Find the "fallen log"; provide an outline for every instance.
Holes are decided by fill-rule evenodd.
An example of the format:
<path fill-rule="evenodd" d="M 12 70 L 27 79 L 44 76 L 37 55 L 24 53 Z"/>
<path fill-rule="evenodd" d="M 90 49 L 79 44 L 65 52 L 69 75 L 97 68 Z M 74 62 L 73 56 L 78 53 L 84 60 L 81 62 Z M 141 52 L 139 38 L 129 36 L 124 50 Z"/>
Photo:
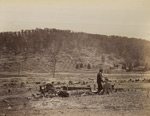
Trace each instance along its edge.
<path fill-rule="evenodd" d="M 85 93 L 89 93 L 91 91 L 89 90 L 70 90 L 72 91 L 68 91 L 69 95 L 72 96 L 80 96 Z"/>
<path fill-rule="evenodd" d="M 91 92 L 91 87 L 81 87 L 69 86 L 62 86 L 63 90 L 90 90 Z"/>
<path fill-rule="evenodd" d="M 66 91 L 59 91 L 58 94 L 58 96 L 63 97 L 69 97 L 69 93 Z"/>

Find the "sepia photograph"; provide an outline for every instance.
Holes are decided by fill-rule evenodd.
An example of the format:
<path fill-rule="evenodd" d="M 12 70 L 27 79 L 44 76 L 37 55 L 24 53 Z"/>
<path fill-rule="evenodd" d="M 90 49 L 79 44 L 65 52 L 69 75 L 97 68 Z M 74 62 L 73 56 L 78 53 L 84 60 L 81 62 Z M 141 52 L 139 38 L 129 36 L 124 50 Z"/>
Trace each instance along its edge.
<path fill-rule="evenodd" d="M 0 116 L 150 116 L 150 0 L 0 0 Z"/>

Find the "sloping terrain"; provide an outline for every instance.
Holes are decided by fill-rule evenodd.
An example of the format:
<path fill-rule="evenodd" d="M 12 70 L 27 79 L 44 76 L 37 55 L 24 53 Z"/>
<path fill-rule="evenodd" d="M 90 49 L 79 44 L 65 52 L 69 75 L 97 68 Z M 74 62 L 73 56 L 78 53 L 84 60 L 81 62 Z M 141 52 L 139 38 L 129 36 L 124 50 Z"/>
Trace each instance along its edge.
<path fill-rule="evenodd" d="M 123 67 L 129 71 L 134 69 L 138 69 L 139 66 L 143 67 L 142 70 L 150 70 L 150 50 L 149 52 L 150 47 L 150 43 L 149 41 L 132 38 L 123 37 L 117 36 L 111 36 L 92 34 L 85 33 L 79 32 L 73 32 L 69 30 L 64 30 L 50 29 L 46 29 L 24 30 L 17 32 L 0 32 L 0 71 L 17 71 L 18 73 L 21 71 L 46 72 L 50 72 L 51 68 L 55 66 L 57 71 L 73 71 L 77 69 L 84 70 L 91 69 L 89 70 L 102 68 L 107 69 L 107 71 L 114 69 L 121 70 Z"/>

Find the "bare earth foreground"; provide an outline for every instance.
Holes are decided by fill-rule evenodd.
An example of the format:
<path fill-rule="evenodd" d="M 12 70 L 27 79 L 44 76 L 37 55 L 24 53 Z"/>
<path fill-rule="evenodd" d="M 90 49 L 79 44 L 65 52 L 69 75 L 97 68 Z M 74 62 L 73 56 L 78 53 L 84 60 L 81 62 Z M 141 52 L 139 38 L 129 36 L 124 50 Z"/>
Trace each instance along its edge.
<path fill-rule="evenodd" d="M 52 78 L 45 74 L 35 74 L 25 77 L 6 77 L 0 78 L 0 116 L 150 116 L 150 83 L 143 81 L 144 78 L 148 79 L 150 75 L 144 75 L 139 74 L 135 75 L 105 75 L 111 80 L 115 83 L 115 87 L 121 87 L 125 90 L 123 91 L 114 92 L 110 94 L 98 95 L 97 94 L 93 95 L 71 95 L 70 97 L 64 98 L 58 97 L 48 98 L 42 97 L 44 98 L 36 98 L 31 95 L 38 93 L 40 83 L 39 85 L 37 82 L 43 83 L 46 82 L 65 82 L 67 83 L 70 79 L 74 82 L 85 80 L 93 87 L 93 85 L 96 81 L 95 74 L 58 74 L 56 79 Z M 141 81 L 135 82 L 131 82 L 127 81 L 131 78 L 134 80 L 138 79 Z M 10 85 L 13 81 L 14 85 Z M 21 83 L 25 84 L 21 86 Z M 91 81 L 93 78 L 93 82 Z"/>

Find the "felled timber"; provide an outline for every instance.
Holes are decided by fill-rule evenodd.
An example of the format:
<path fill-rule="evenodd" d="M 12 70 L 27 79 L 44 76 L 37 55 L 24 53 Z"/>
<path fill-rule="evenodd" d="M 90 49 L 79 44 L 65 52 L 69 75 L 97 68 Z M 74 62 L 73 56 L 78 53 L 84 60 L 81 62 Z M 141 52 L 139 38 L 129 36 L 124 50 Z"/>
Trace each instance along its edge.
<path fill-rule="evenodd" d="M 91 92 L 91 87 L 82 87 L 70 86 L 62 86 L 63 90 L 90 90 Z"/>
<path fill-rule="evenodd" d="M 83 94 L 90 92 L 90 90 L 69 90 L 71 91 L 68 90 L 69 95 L 72 96 L 81 96 Z"/>

